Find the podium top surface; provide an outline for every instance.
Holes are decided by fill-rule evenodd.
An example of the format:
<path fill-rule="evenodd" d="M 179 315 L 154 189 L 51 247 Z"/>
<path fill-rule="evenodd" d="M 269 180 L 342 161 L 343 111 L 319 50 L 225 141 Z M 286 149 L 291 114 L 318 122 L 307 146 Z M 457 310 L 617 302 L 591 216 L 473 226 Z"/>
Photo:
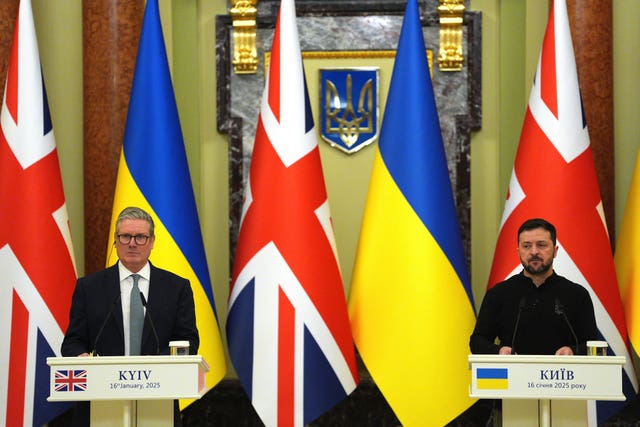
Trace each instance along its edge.
<path fill-rule="evenodd" d="M 191 355 L 187 356 L 107 356 L 85 357 L 47 357 L 47 365 L 52 367 L 59 366 L 93 366 L 116 365 L 120 365 L 124 364 L 129 365 L 146 365 L 163 364 L 161 365 L 198 364 L 205 372 L 209 372 L 209 366 L 202 356 L 198 355 Z"/>

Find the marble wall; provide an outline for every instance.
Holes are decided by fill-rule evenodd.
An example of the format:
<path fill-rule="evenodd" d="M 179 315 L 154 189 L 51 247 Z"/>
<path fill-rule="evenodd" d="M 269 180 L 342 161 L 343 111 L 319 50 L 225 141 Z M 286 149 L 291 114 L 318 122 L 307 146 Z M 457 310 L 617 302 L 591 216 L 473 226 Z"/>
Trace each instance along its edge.
<path fill-rule="evenodd" d="M 216 50 L 218 81 L 218 130 L 228 134 L 230 163 L 230 246 L 232 255 L 238 230 L 243 194 L 253 143 L 257 118 L 264 85 L 265 73 L 263 59 L 270 48 L 278 10 L 279 2 L 264 0 L 259 3 L 256 38 L 260 65 L 256 74 L 234 74 L 231 62 L 233 49 L 231 17 L 227 15 L 218 16 Z M 464 17 L 463 36 L 463 52 L 465 60 L 461 71 L 441 71 L 434 59 L 432 66 L 432 77 L 441 126 L 467 257 L 470 251 L 470 133 L 481 126 L 481 54 L 480 50 L 481 18 L 478 12 L 466 12 Z M 402 1 L 345 1 L 317 2 L 297 1 L 297 19 L 301 50 L 304 58 L 306 52 L 339 51 L 363 52 L 394 51 L 397 45 L 406 2 Z M 426 46 L 437 58 L 439 41 L 438 0 L 420 1 L 420 8 Z M 307 81 L 318 77 L 307 75 Z M 313 100 L 320 95 L 310 94 Z"/>

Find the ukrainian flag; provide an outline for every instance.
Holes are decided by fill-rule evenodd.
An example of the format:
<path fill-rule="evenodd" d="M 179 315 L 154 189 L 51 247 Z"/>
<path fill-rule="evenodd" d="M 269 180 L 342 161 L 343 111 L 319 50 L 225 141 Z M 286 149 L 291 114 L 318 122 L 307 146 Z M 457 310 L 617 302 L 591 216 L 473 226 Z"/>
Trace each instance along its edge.
<path fill-rule="evenodd" d="M 614 259 L 630 342 L 636 354 L 640 354 L 640 150 L 638 152 L 623 216 Z"/>
<path fill-rule="evenodd" d="M 508 368 L 477 368 L 476 373 L 476 385 L 478 389 L 508 389 Z"/>
<path fill-rule="evenodd" d="M 108 242 L 111 249 L 115 220 L 122 209 L 128 206 L 137 206 L 147 211 L 154 218 L 156 239 L 151 257 L 154 265 L 171 271 L 189 280 L 194 294 L 197 324 L 200 336 L 199 354 L 203 356 L 210 366 L 206 381 L 209 389 L 221 380 L 226 371 L 226 363 L 215 309 L 215 305 L 198 216 L 170 74 L 159 14 L 157 0 L 148 0 L 143 22 L 123 144 L 116 185 L 111 225 Z M 117 261 L 116 253 L 111 253 L 106 265 L 111 265 Z"/>
<path fill-rule="evenodd" d="M 400 36 L 378 148 L 374 161 L 349 296 L 349 312 L 356 345 L 368 370 L 403 426 L 444 425 L 464 411 L 475 401 L 469 397 L 470 373 L 467 360 L 469 350 L 468 343 L 475 321 L 475 317 L 470 286 L 426 55 L 417 1 L 409 0 Z"/>

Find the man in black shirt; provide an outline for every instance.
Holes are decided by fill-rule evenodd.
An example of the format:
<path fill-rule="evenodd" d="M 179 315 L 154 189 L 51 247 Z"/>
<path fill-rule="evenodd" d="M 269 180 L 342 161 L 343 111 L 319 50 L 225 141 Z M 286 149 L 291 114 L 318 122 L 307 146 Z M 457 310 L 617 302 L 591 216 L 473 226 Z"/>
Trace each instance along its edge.
<path fill-rule="evenodd" d="M 474 330 L 470 338 L 470 349 L 473 354 L 539 354 L 562 355 L 586 354 L 586 341 L 599 339 L 593 305 L 589 293 L 584 287 L 556 274 L 552 267 L 557 252 L 555 227 L 545 220 L 536 218 L 525 221 L 518 230 L 518 253 L 524 270 L 489 289 L 483 300 Z"/>

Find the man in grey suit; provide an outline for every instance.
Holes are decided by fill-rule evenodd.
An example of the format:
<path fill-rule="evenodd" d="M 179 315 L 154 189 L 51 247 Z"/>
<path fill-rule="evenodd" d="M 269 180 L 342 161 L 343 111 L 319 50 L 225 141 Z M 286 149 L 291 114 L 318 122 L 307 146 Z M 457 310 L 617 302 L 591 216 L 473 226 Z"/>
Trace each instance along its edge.
<path fill-rule="evenodd" d="M 168 271 L 153 266 L 148 260 L 155 241 L 153 220 L 148 213 L 138 207 L 127 207 L 119 215 L 115 223 L 114 244 L 120 261 L 112 266 L 78 279 L 72 299 L 69 325 L 62 344 L 61 351 L 63 356 L 85 356 L 146 355 L 169 354 L 168 341 L 179 340 L 190 341 L 190 354 L 197 354 L 199 337 L 196 325 L 194 300 L 189 281 Z M 73 425 L 88 425 L 88 407 L 76 407 Z"/>

